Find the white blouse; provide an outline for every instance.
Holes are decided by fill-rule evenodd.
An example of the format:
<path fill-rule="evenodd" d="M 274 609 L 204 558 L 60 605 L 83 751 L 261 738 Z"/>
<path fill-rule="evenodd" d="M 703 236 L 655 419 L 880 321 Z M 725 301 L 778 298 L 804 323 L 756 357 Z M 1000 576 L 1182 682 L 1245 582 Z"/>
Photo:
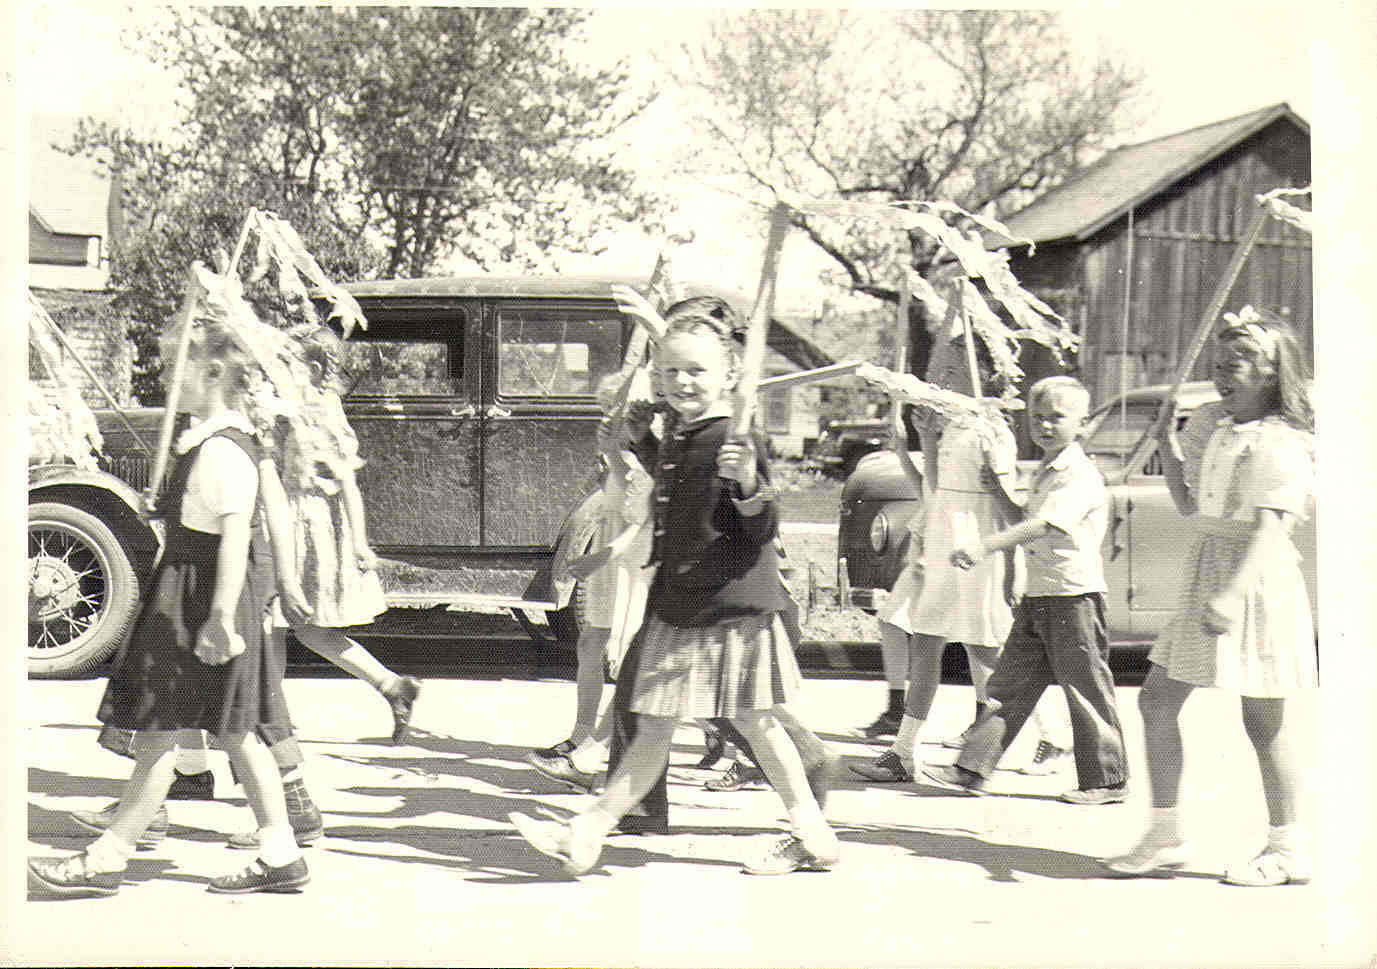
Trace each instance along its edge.
<path fill-rule="evenodd" d="M 183 433 L 176 443 L 177 454 L 185 453 L 198 445 L 202 445 L 189 476 L 182 501 L 181 525 L 208 534 L 221 534 L 221 517 L 231 514 L 251 514 L 256 504 L 258 487 L 257 469 L 248 454 L 230 439 L 211 437 L 224 428 L 234 428 L 252 435 L 253 428 L 246 418 L 236 412 L 230 412 L 196 424 Z"/>

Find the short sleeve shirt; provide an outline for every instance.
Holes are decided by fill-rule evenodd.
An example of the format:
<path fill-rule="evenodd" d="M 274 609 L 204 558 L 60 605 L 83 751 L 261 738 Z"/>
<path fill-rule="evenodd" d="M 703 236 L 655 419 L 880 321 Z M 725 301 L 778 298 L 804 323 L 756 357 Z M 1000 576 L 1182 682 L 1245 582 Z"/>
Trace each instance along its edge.
<path fill-rule="evenodd" d="M 1108 492 L 1102 475 L 1077 442 L 1073 442 L 1052 460 L 1040 466 L 1033 475 L 1025 511 L 1027 520 L 1041 519 L 1051 526 L 1046 534 L 1026 544 L 1026 596 L 1068 596 L 1107 591 L 1100 549 L 1107 526 Z"/>
<path fill-rule="evenodd" d="M 1254 522 L 1258 508 L 1276 509 L 1302 519 L 1308 516 L 1314 484 L 1313 437 L 1276 417 L 1267 417 L 1256 421 L 1236 423 L 1226 418 L 1218 423 L 1202 458 L 1200 484 L 1197 496 L 1197 512 L 1202 516 Z"/>
<path fill-rule="evenodd" d="M 258 490 L 257 469 L 249 455 L 229 438 L 211 435 L 201 445 L 188 479 L 182 503 L 181 525 L 198 531 L 213 534 L 221 533 L 220 519 L 225 515 L 238 513 L 251 514 L 255 508 Z M 238 426 L 227 422 L 222 426 Z"/>

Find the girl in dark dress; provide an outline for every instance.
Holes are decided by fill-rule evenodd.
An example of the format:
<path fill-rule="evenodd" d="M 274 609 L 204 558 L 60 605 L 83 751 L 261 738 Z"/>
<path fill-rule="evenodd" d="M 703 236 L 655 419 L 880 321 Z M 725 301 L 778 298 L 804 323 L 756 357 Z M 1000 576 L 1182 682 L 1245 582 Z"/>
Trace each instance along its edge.
<path fill-rule="evenodd" d="M 127 860 L 168 792 L 180 743 L 199 743 L 198 730 L 214 733 L 241 780 L 261 830 L 261 849 L 255 862 L 241 872 L 210 880 L 211 892 L 295 891 L 310 879 L 289 824 L 281 780 L 273 757 L 257 734 L 263 726 L 291 729 L 280 676 L 265 645 L 266 606 L 275 591 L 271 557 L 257 520 L 259 451 L 243 408 L 253 365 L 250 356 L 219 323 L 198 320 L 181 386 L 182 409 L 200 419 L 173 444 L 176 463 L 160 511 L 168 526 L 165 546 L 131 635 L 116 657 L 98 716 L 106 725 L 135 731 L 135 767 L 113 823 L 87 850 L 70 858 L 29 860 L 29 876 L 50 892 L 63 895 L 111 895 L 118 891 Z"/>

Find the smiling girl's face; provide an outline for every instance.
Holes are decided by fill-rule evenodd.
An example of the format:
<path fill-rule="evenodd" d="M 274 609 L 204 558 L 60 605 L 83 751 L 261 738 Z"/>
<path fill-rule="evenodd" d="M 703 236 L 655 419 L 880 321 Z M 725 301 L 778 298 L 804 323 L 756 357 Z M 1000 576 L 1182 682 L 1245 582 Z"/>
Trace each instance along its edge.
<path fill-rule="evenodd" d="M 682 419 L 692 420 L 702 416 L 723 398 L 736 382 L 726 350 L 718 336 L 705 328 L 673 331 L 660 341 L 655 354 L 656 378 L 667 402 Z"/>
<path fill-rule="evenodd" d="M 1261 418 L 1273 410 L 1277 376 L 1276 371 L 1255 342 L 1245 337 L 1235 337 L 1222 340 L 1219 346 L 1214 371 L 1214 384 L 1221 397 L 1223 407 L 1237 423 Z"/>

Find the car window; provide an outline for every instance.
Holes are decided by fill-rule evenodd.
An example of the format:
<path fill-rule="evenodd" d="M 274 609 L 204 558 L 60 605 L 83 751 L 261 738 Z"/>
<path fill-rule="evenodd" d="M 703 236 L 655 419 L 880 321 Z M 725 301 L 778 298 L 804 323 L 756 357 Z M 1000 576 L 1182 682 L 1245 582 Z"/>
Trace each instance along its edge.
<path fill-rule="evenodd" d="M 535 307 L 510 304 L 500 307 L 498 317 L 497 390 L 501 397 L 593 397 L 600 378 L 619 370 L 623 328 L 621 316 L 614 310 Z"/>
<path fill-rule="evenodd" d="M 346 341 L 343 346 L 342 381 L 347 396 L 455 396 L 461 394 L 461 371 L 454 348 L 444 340 L 401 340 L 368 339 Z"/>

